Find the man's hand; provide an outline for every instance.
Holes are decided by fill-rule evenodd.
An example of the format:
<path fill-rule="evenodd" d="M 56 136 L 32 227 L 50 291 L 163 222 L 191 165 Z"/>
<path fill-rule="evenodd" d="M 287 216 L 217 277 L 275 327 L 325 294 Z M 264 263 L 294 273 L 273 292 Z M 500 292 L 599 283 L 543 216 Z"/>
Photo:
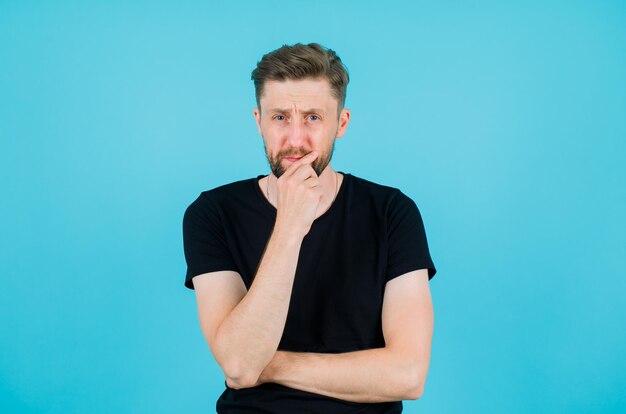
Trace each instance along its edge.
<path fill-rule="evenodd" d="M 318 177 L 311 164 L 318 156 L 318 152 L 311 152 L 292 164 L 277 181 L 277 213 L 276 226 L 282 230 L 303 237 L 308 233 L 313 222 L 323 193 Z"/>

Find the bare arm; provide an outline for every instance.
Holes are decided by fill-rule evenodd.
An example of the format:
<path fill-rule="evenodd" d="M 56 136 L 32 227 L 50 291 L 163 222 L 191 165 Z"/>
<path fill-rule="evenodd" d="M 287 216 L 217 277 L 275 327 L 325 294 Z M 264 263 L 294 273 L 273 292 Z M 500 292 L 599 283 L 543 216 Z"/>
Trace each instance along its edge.
<path fill-rule="evenodd" d="M 228 385 L 234 388 L 244 387 L 255 383 L 260 373 L 269 362 L 276 351 L 284 329 L 301 241 L 297 238 L 275 231 L 270 239 L 251 288 L 220 324 L 209 343 L 215 357 L 225 374 Z"/>
<path fill-rule="evenodd" d="M 297 353 L 278 351 L 259 379 L 259 383 L 266 382 L 273 382 L 301 390 L 355 402 L 380 402 L 419 398 L 423 392 L 430 360 L 431 343 L 433 327 L 433 312 L 426 268 L 397 277 L 386 284 L 383 306 L 383 330 L 386 347 L 338 354 L 308 353 Z"/>
<path fill-rule="evenodd" d="M 239 276 L 234 272 L 218 272 L 193 278 L 198 300 L 198 308 L 203 332 L 214 356 L 224 372 L 228 386 L 235 388 L 249 387 L 256 383 L 260 374 L 275 354 L 283 333 L 302 240 L 309 230 L 314 218 L 321 195 L 318 178 L 310 164 L 316 158 L 314 154 L 304 157 L 292 165 L 280 178 L 278 192 L 278 207 L 276 223 L 250 289 L 247 293 Z"/>

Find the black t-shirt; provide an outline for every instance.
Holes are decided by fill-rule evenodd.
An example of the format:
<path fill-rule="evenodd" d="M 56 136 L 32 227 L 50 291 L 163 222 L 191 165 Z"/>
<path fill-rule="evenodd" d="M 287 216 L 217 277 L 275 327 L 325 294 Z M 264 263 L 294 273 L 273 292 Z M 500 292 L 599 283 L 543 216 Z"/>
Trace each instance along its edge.
<path fill-rule="evenodd" d="M 431 259 L 421 215 L 415 203 L 398 189 L 374 183 L 343 172 L 344 177 L 335 200 L 328 210 L 315 220 L 302 242 L 285 327 L 278 349 L 295 352 L 339 353 L 385 347 L 381 317 L 385 282 L 410 271 L 427 268 L 430 280 L 437 272 Z M 254 178 L 239 181 L 204 192 L 186 209 L 183 221 L 184 250 L 187 263 L 185 286 L 193 290 L 192 277 L 208 272 L 230 270 L 240 273 L 245 286 L 249 289 L 274 226 L 277 210 L 264 196 L 258 184 L 263 175 Z M 257 387 L 238 390 L 227 388 L 217 402 L 217 412 L 222 413 L 262 412 L 267 413 L 397 413 L 402 411 L 402 402 L 366 404 L 344 401 L 267 382 Z"/>

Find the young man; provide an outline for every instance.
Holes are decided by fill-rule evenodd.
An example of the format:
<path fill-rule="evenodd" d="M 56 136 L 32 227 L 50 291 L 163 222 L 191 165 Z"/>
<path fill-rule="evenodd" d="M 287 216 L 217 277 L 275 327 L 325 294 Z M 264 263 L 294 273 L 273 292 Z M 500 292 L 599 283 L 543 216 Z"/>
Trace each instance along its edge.
<path fill-rule="evenodd" d="M 195 289 L 201 328 L 212 353 L 224 373 L 227 387 L 217 402 L 217 413 L 401 413 L 403 399 L 417 399 L 422 395 L 429 365 L 434 316 L 428 282 L 435 274 L 420 213 L 414 202 L 399 190 L 364 180 L 348 173 L 336 172 L 330 165 L 335 139 L 344 135 L 350 119 L 350 111 L 344 107 L 348 74 L 336 53 L 317 44 L 285 46 L 265 55 L 252 73 L 258 102 L 254 114 L 272 173 L 228 184 L 203 192 L 186 210 L 182 224 L 187 267 L 185 286 Z"/>

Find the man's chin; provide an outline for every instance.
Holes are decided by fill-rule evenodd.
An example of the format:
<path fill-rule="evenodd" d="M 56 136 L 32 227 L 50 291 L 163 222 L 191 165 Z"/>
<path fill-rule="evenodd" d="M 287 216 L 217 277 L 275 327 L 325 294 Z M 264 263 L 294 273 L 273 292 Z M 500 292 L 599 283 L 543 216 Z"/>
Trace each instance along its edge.
<path fill-rule="evenodd" d="M 272 164 L 271 167 L 272 172 L 278 179 L 294 162 L 282 158 L 278 164 Z M 311 164 L 312 167 L 316 173 L 318 177 L 322 174 L 325 169 L 330 165 L 330 160 L 326 161 L 323 166 L 315 163 Z"/>

